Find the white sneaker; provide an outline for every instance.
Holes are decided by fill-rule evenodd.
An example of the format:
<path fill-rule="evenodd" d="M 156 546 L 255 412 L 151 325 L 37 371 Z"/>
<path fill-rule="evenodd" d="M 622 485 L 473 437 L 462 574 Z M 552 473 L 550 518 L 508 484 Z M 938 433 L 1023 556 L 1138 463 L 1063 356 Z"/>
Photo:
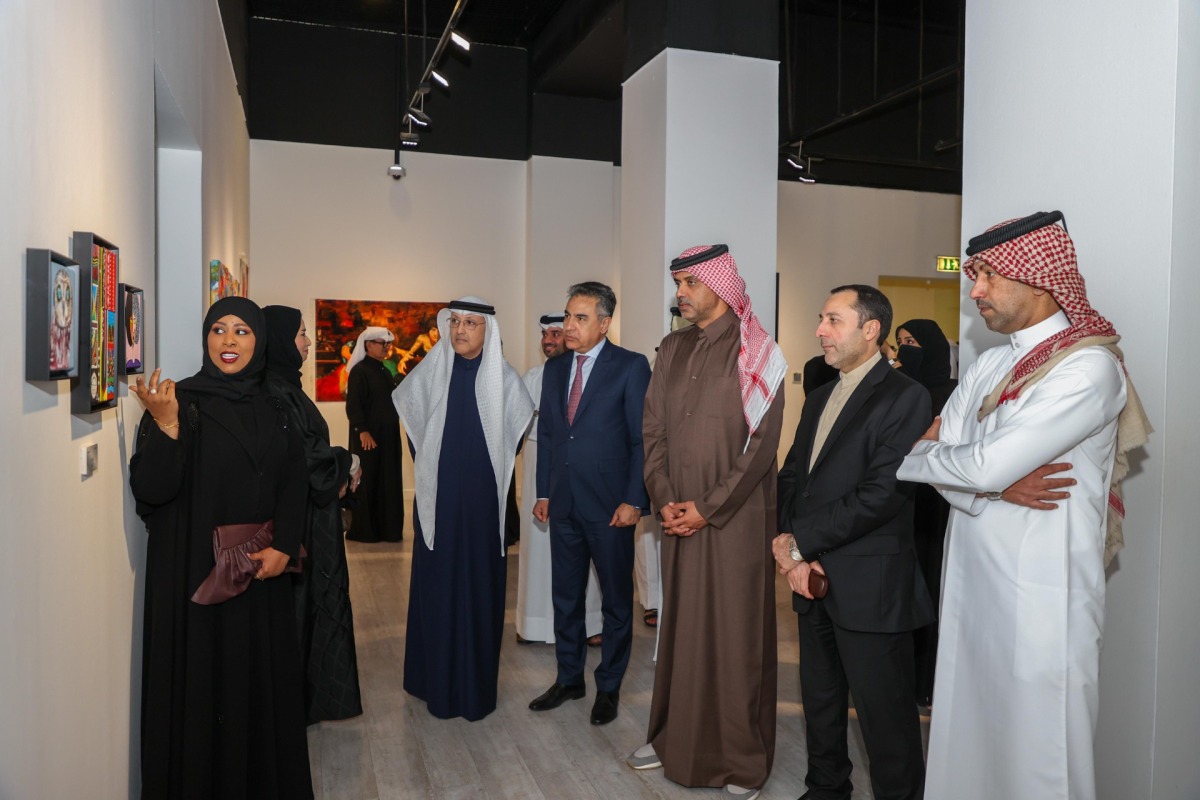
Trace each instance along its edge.
<path fill-rule="evenodd" d="M 629 766 L 636 770 L 646 770 L 658 768 L 662 766 L 661 761 L 655 752 L 651 744 L 646 744 L 636 750 L 627 757 L 626 761 Z"/>
<path fill-rule="evenodd" d="M 756 800 L 760 794 L 761 789 L 751 789 L 742 787 L 732 784 L 726 784 L 723 789 L 723 797 L 728 798 L 735 798 L 738 800 Z"/>

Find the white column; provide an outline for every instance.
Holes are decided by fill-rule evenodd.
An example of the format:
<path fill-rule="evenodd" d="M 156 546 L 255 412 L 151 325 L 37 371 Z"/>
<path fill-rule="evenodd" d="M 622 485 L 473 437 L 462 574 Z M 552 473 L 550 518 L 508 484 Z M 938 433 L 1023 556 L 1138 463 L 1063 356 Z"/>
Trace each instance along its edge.
<path fill-rule="evenodd" d="M 1193 409 L 1200 390 L 1192 300 L 1200 295 L 1200 224 L 1200 7 L 1192 0 L 1145 3 L 1132 0 L 1041 2 L 1037 0 L 984 0 L 967 4 L 964 126 L 963 241 L 1003 219 L 1051 209 L 1063 210 L 1076 245 L 1090 300 L 1121 332 L 1127 367 L 1156 429 L 1126 485 L 1126 547 L 1110 570 L 1096 751 L 1099 795 L 1102 799 L 1200 797 L 1200 760 L 1194 756 L 1200 738 L 1200 693 L 1195 690 L 1200 631 L 1194 620 L 1200 597 L 1195 571 L 1200 561 L 1200 497 L 1194 490 L 1199 427 Z M 984 330 L 971 303 L 963 302 L 963 366 L 998 339 Z"/>
<path fill-rule="evenodd" d="M 527 273 L 525 313 L 521 329 L 525 335 L 524 369 L 542 363 L 537 320 L 544 313 L 564 310 L 567 289 L 574 283 L 590 280 L 606 283 L 618 290 L 617 319 L 624 313 L 624 298 L 619 291 L 614 242 L 614 220 L 615 170 L 611 163 L 533 155 L 527 164 Z M 521 370 L 521 355 L 514 353 L 509 359 Z M 618 330 L 610 334 L 619 341 Z"/>
<path fill-rule="evenodd" d="M 669 48 L 656 56 L 625 82 L 623 90 L 621 196 L 621 263 L 622 333 L 624 346 L 651 354 L 669 328 L 668 310 L 675 296 L 666 264 L 688 246 L 727 243 L 747 284 L 753 306 L 767 330 L 774 333 L 777 211 L 778 65 L 775 61 Z"/>

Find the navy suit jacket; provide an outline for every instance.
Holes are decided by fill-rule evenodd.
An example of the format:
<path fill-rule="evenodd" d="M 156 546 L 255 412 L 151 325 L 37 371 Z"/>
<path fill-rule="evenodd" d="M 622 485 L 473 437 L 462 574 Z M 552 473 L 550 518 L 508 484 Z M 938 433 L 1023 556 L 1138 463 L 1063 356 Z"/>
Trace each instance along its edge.
<path fill-rule="evenodd" d="M 651 372 L 646 357 L 607 342 L 595 360 L 572 424 L 568 424 L 566 415 L 571 365 L 576 356 L 572 350 L 547 361 L 544 369 L 538 418 L 537 497 L 548 499 L 551 517 L 574 516 L 588 522 L 608 522 L 621 502 L 637 506 L 647 513 L 649 503 L 643 476 L 642 420 L 645 396 Z"/>
<path fill-rule="evenodd" d="M 808 466 L 819 418 L 837 382 L 818 387 L 806 398 L 794 443 L 778 476 L 779 531 L 792 533 L 806 560 L 819 560 L 829 579 L 829 594 L 821 601 L 834 622 L 853 631 L 900 632 L 920 627 L 933 620 L 932 604 L 917 563 L 913 541 L 913 484 L 896 480 L 898 466 L 932 421 L 929 391 L 882 360 L 870 370 L 845 403 L 810 471 Z M 794 592 L 793 605 L 798 612 L 806 613 L 811 602 Z"/>

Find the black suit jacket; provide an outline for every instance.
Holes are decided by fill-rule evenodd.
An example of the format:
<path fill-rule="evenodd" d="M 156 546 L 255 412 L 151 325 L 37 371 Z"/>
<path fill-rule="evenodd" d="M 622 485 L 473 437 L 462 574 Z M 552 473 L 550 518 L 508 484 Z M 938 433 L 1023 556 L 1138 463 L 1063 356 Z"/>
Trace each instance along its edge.
<path fill-rule="evenodd" d="M 650 370 L 646 357 L 606 341 L 589 376 L 572 424 L 568 424 L 566 414 L 571 366 L 576 354 L 570 351 L 547 361 L 544 369 L 538 419 L 537 497 L 548 499 L 550 514 L 556 518 L 571 515 L 590 522 L 608 522 L 621 503 L 639 506 L 645 514 L 649 504 L 643 478 L 642 417 Z"/>
<path fill-rule="evenodd" d="M 794 442 L 779 475 L 779 531 L 792 533 L 802 554 L 808 561 L 819 560 L 829 577 L 830 589 L 825 599 L 812 602 L 795 593 L 792 605 L 803 614 L 813 602 L 822 602 L 834 622 L 848 629 L 871 632 L 900 632 L 920 627 L 933 620 L 933 609 L 915 557 L 913 542 L 913 484 L 896 480 L 899 464 L 932 422 L 929 391 L 882 360 L 870 370 L 845 404 L 810 471 L 808 466 L 817 424 L 836 382 L 819 387 L 806 400 Z"/>

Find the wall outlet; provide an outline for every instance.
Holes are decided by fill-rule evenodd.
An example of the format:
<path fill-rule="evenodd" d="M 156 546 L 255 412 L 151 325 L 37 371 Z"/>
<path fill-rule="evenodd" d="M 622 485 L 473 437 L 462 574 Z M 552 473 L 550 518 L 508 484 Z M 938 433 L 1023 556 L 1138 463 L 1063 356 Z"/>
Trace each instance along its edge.
<path fill-rule="evenodd" d="M 86 478 L 91 476 L 96 470 L 98 466 L 98 443 L 92 443 L 85 444 L 80 446 L 79 457 L 79 465 L 81 477 Z"/>

